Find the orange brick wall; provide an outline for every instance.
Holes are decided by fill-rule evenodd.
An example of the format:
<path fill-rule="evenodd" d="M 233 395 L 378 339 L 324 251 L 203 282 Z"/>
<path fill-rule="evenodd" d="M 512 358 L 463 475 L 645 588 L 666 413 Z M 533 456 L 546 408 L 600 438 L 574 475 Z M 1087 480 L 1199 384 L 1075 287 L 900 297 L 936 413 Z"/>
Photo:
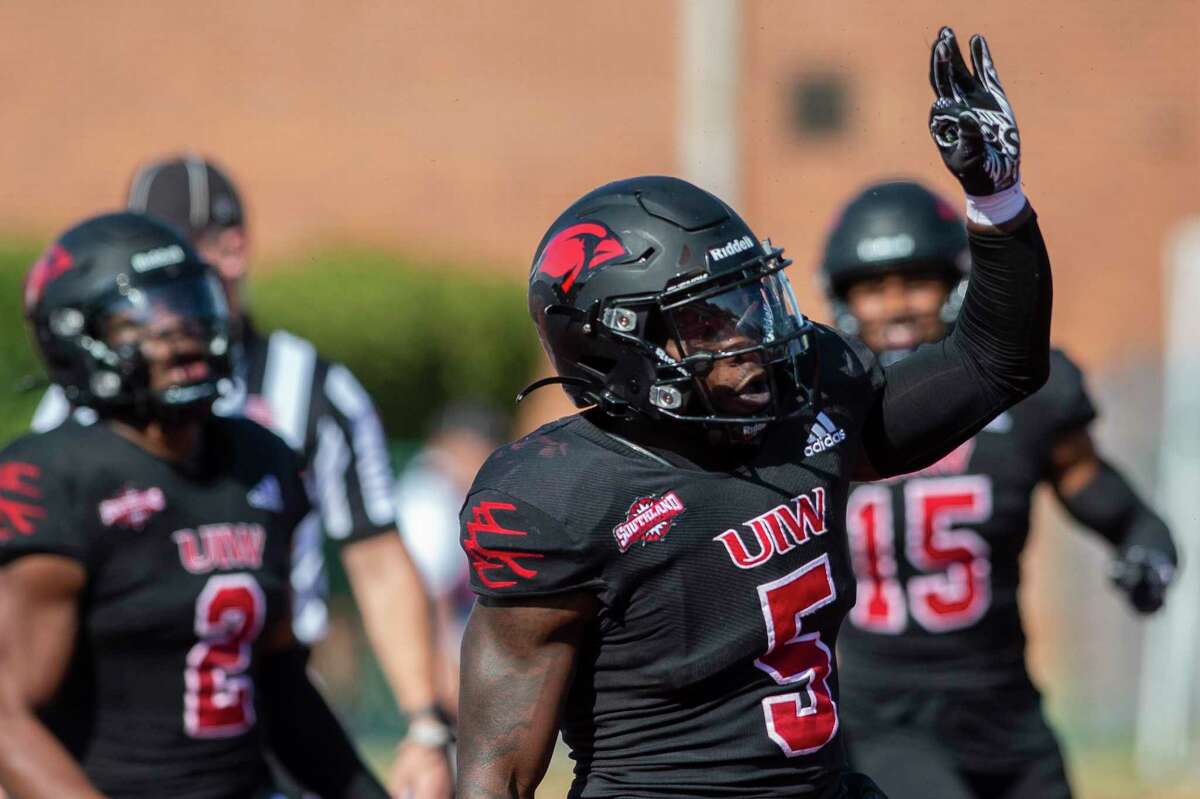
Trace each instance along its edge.
<path fill-rule="evenodd" d="M 928 139 L 928 44 L 942 21 L 955 27 L 964 45 L 970 32 L 985 32 L 1018 117 L 1025 153 L 1023 174 L 1027 193 L 1038 209 L 1056 269 L 1054 336 L 1088 365 L 1117 362 L 1155 350 L 1161 342 L 1161 248 L 1168 229 L 1184 215 L 1200 213 L 1200 73 L 1187 61 L 1200 31 L 1200 5 L 1184 0 L 1149 5 L 1115 0 L 1054 2 L 960 3 L 948 14 L 945 3 L 916 0 L 903 3 L 754 3 L 746 5 L 747 113 L 744 126 L 745 208 L 760 229 L 791 248 L 799 264 L 812 264 L 827 221 L 853 187 L 882 175 L 904 174 L 924 179 L 947 192 L 957 192 Z M 783 122 L 785 86 L 792 77 L 810 70 L 833 70 L 850 75 L 851 107 L 848 136 L 830 141 L 806 142 L 789 133 Z"/>
<path fill-rule="evenodd" d="M 295 254 L 314 241 L 349 238 L 469 261 L 521 277 L 534 244 L 556 212 L 585 189 L 616 176 L 676 170 L 678 40 L 675 2 L 554 3 L 547 0 L 284 3 L 280 0 L 52 5 L 27 1 L 0 4 L 0 85 L 0 229 L 48 233 L 82 215 L 118 202 L 132 164 L 149 155 L 189 146 L 218 155 L 245 185 L 261 249 Z M 1160 245 L 1172 222 L 1197 209 L 1200 110 L 1192 47 L 1200 31 L 1200 5 L 1184 0 L 1144 4 L 1112 1 L 969 3 L 950 13 L 933 1 L 828 3 L 747 1 L 743 5 L 743 69 L 738 124 L 742 156 L 741 205 L 757 231 L 786 245 L 798 264 L 794 282 L 817 317 L 822 306 L 808 275 L 828 220 L 850 190 L 880 175 L 911 174 L 953 193 L 926 134 L 928 44 L 940 22 L 987 32 L 1022 125 L 1028 191 L 1040 210 L 1057 268 L 1055 335 L 1090 365 L 1113 363 L 1156 350 L 1160 340 Z M 829 141 L 804 141 L 787 128 L 789 82 L 809 70 L 844 72 L 851 88 L 848 133 Z"/>

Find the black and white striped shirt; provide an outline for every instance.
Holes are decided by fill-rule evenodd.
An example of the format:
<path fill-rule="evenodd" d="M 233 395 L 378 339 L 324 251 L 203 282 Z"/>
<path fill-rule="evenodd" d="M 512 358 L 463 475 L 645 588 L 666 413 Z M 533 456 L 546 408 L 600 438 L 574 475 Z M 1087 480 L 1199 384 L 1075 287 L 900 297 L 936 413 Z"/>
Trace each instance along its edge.
<path fill-rule="evenodd" d="M 314 511 L 296 528 L 291 582 L 295 593 L 295 635 L 308 644 L 324 636 L 327 624 L 326 598 L 328 582 L 323 553 L 323 534 L 342 543 L 394 531 L 393 477 L 384 432 L 370 396 L 345 366 L 322 359 L 311 342 L 280 329 L 261 337 L 248 324 L 243 339 L 244 352 L 232 390 L 217 403 L 214 410 L 224 416 L 243 415 L 266 426 L 286 441 L 301 458 Z M 59 386 L 51 386 L 37 408 L 31 427 L 40 432 L 57 427 L 72 411 Z M 95 420 L 91 409 L 77 408 L 74 415 L 84 424 Z"/>

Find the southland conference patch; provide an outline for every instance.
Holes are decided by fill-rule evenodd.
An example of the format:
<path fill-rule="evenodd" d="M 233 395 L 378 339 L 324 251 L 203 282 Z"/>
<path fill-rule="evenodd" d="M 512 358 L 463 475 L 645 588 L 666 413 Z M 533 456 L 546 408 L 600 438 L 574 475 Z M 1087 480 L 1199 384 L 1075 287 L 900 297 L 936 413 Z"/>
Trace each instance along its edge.
<path fill-rule="evenodd" d="M 671 528 L 676 520 L 685 510 L 685 506 L 673 490 L 662 495 L 638 498 L 629 506 L 625 521 L 612 528 L 614 536 L 621 552 L 625 552 L 635 543 L 661 540 Z"/>

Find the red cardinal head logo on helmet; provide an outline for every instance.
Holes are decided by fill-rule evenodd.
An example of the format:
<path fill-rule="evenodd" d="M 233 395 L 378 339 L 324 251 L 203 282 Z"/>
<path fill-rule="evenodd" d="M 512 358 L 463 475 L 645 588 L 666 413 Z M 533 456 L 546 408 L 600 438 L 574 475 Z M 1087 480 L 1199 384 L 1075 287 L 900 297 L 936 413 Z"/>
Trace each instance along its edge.
<path fill-rule="evenodd" d="M 60 244 L 56 243 L 47 249 L 35 263 L 27 276 L 24 288 L 24 304 L 26 313 L 30 313 L 39 301 L 47 285 L 73 266 L 73 260 L 71 254 Z"/>
<path fill-rule="evenodd" d="M 596 222 L 586 222 L 569 226 L 555 234 L 544 248 L 534 272 L 543 273 L 553 278 L 561 278 L 560 286 L 564 293 L 569 292 L 579 276 L 586 270 L 596 269 L 630 253 L 616 235 L 604 225 Z"/>

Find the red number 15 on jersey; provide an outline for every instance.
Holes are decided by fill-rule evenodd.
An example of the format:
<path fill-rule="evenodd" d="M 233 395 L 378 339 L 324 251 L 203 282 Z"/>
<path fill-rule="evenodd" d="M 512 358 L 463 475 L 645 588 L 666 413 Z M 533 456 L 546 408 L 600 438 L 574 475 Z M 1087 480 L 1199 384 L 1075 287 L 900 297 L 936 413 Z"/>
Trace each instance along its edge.
<path fill-rule="evenodd" d="M 847 526 L 858 585 L 857 601 L 849 616 L 857 627 L 879 633 L 897 634 L 905 631 L 909 615 L 924 629 L 936 633 L 969 628 L 987 612 L 991 598 L 989 544 L 969 526 L 986 522 L 992 515 L 992 485 L 989 478 L 980 474 L 950 477 L 910 478 L 904 483 L 904 523 L 898 534 L 892 518 L 892 488 L 875 484 L 858 486 L 850 496 L 847 508 Z M 910 563 L 921 572 L 903 584 L 898 577 L 896 538 L 903 533 L 903 550 Z"/>

